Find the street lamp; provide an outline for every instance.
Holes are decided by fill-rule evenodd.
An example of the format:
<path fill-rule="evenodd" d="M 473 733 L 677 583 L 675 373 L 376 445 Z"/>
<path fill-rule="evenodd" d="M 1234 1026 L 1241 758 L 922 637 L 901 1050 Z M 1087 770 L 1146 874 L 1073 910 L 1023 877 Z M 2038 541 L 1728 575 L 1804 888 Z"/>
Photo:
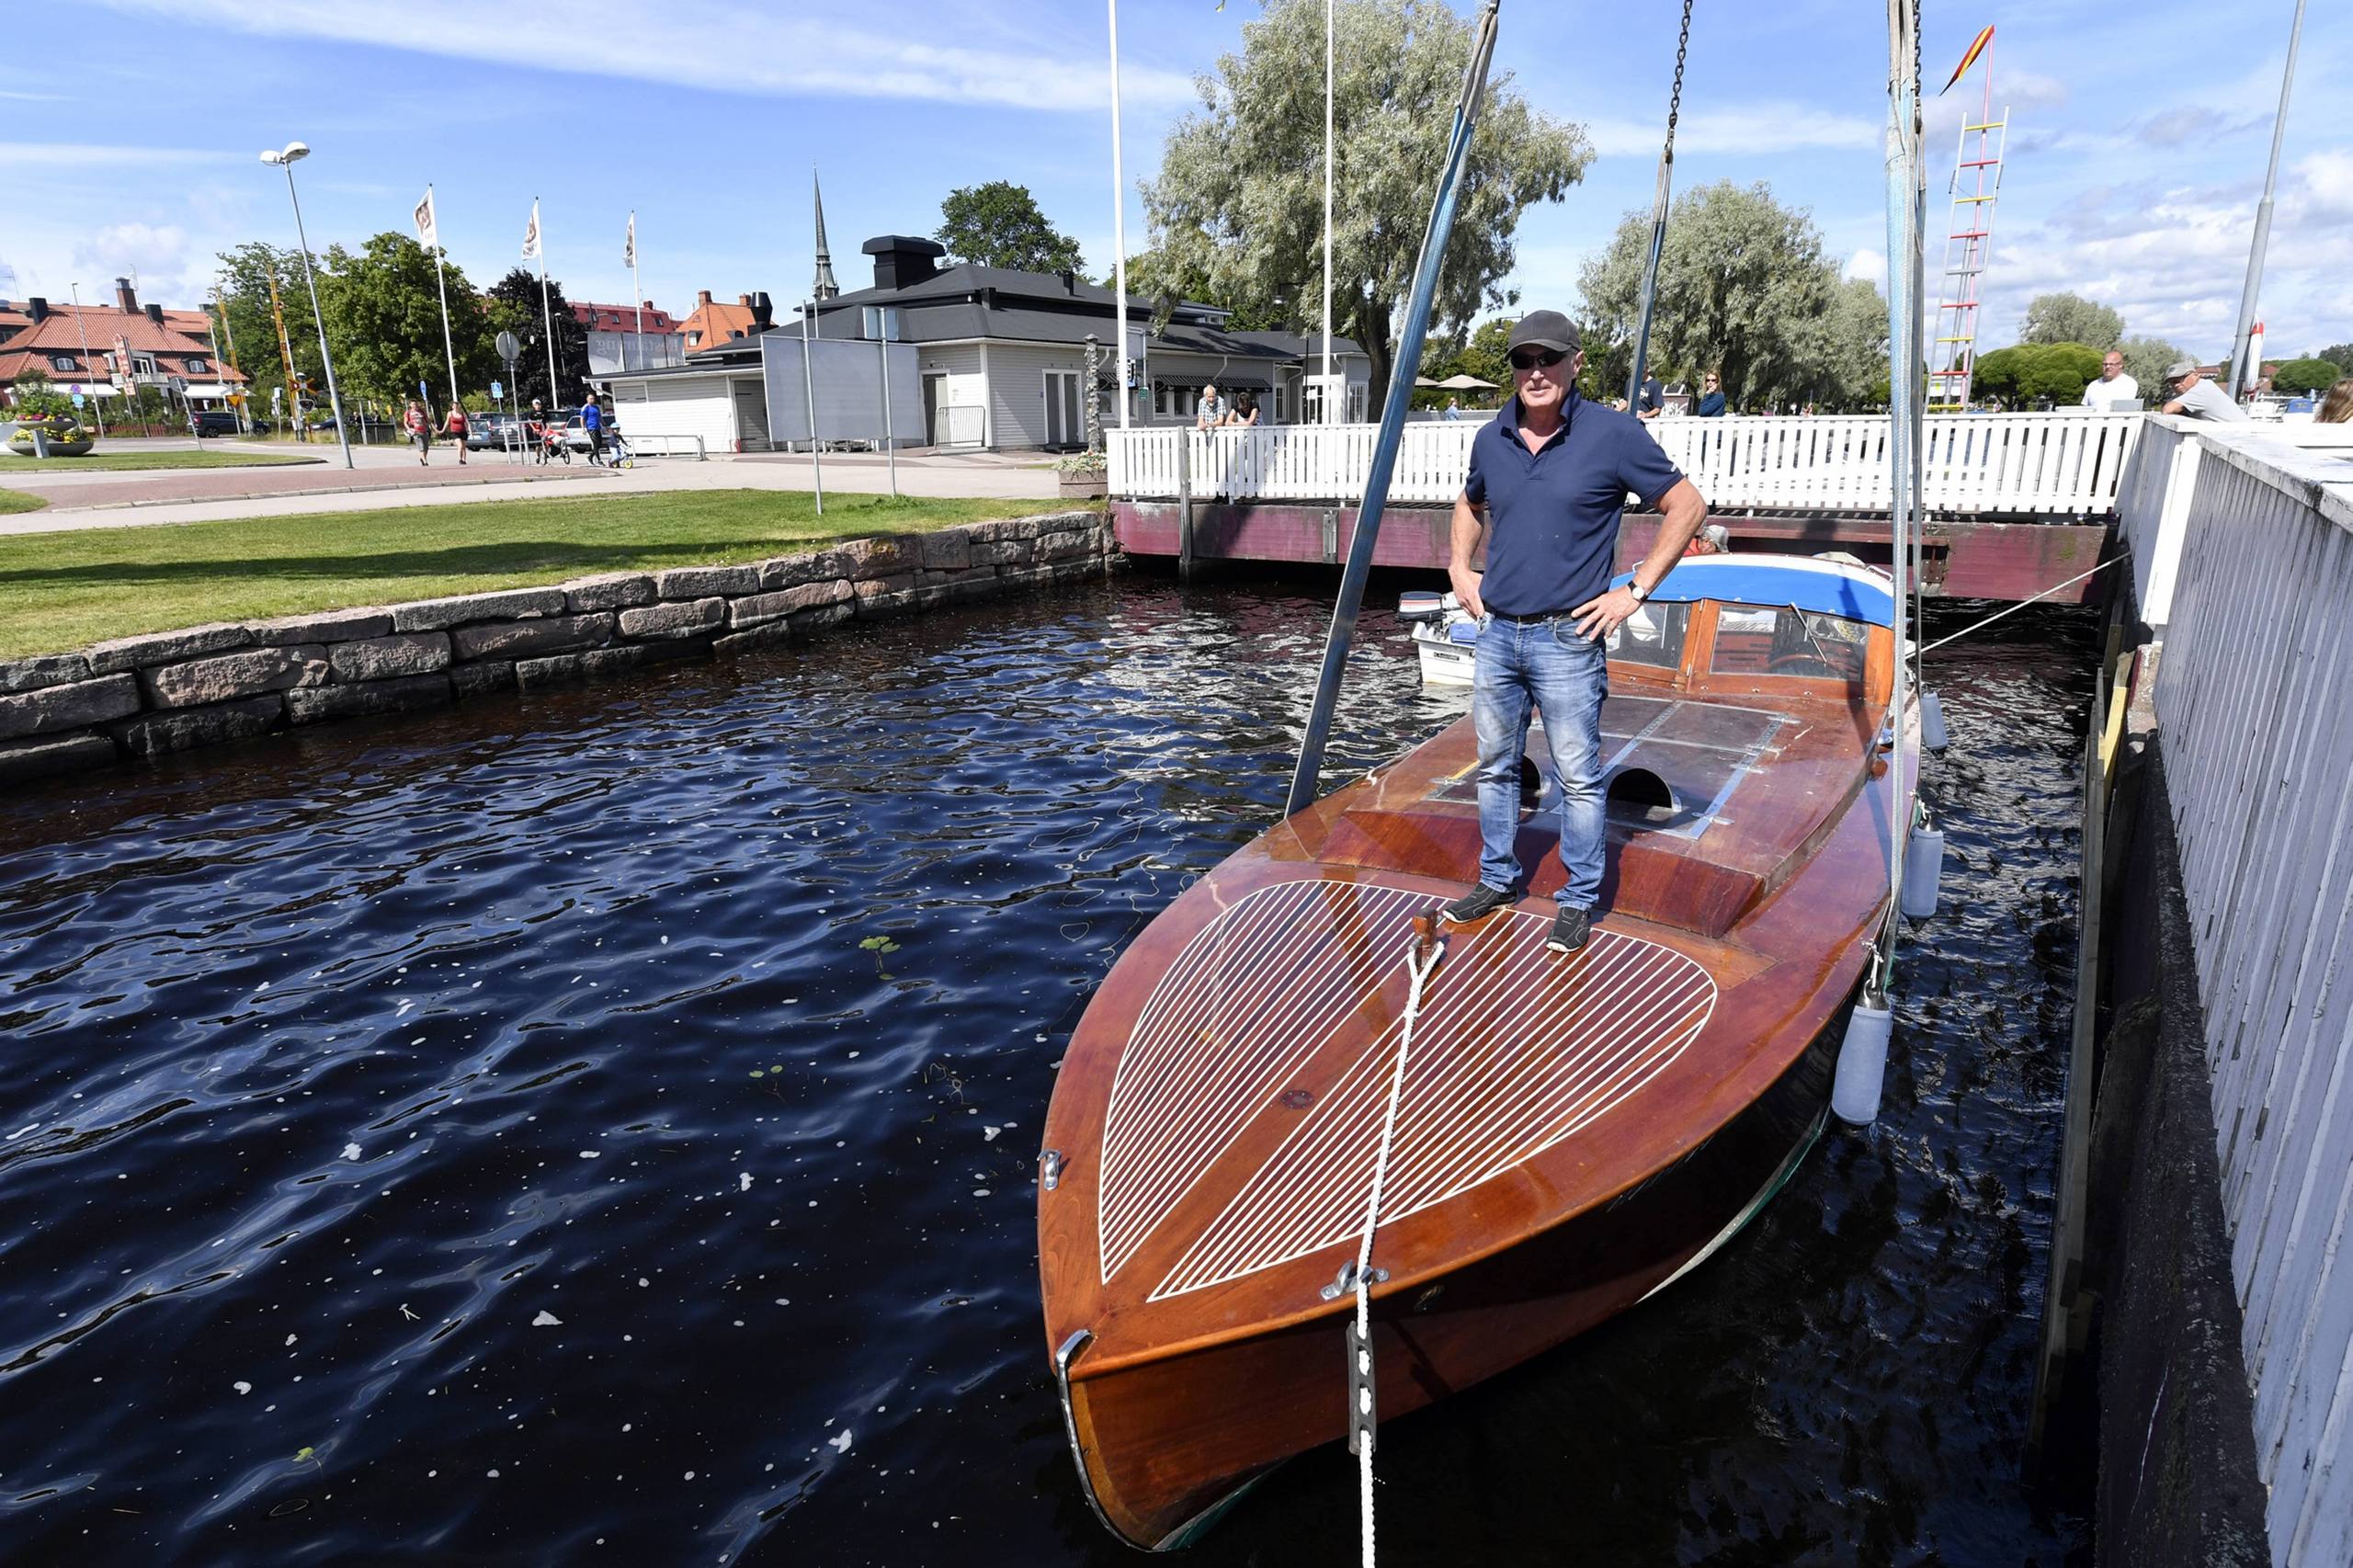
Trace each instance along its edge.
<path fill-rule="evenodd" d="M 331 403 L 343 458 L 347 469 L 354 467 L 318 299 L 290 165 L 310 154 L 306 144 L 297 140 L 289 143 L 283 150 L 264 150 L 259 155 L 263 164 L 282 166 L 285 170 L 297 224 L 306 284 L 313 306 Z"/>

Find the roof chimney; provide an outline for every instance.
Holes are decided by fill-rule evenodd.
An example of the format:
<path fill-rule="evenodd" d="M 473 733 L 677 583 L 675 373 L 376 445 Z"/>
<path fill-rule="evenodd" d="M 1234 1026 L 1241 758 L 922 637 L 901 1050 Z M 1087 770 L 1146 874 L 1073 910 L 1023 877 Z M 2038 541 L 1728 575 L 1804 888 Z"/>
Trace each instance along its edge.
<path fill-rule="evenodd" d="M 1076 272 L 1073 269 L 1065 268 L 1061 270 L 1059 276 L 1064 286 L 1066 294 L 1075 296 Z"/>
<path fill-rule="evenodd" d="M 117 278 L 116 281 L 116 293 L 119 308 L 123 313 L 138 313 L 139 304 L 133 289 L 128 278 Z"/>
<path fill-rule="evenodd" d="M 48 301 L 43 297 L 34 296 L 28 301 L 28 313 L 31 323 L 37 324 L 44 321 L 51 314 Z"/>
<path fill-rule="evenodd" d="M 767 332 L 773 324 L 772 305 L 769 295 L 764 291 L 758 291 L 745 297 L 745 302 L 750 307 L 754 327 L 758 332 Z"/>
<path fill-rule="evenodd" d="M 154 302 L 148 302 L 144 307 L 144 312 L 152 323 L 159 327 L 165 324 L 163 306 Z"/>
<path fill-rule="evenodd" d="M 874 258 L 874 287 L 883 290 L 901 290 L 922 282 L 938 274 L 937 262 L 946 255 L 945 247 L 931 240 L 903 235 L 885 235 L 868 240 L 860 249 Z"/>
<path fill-rule="evenodd" d="M 712 298 L 711 291 L 708 290 L 699 290 L 697 295 L 697 301 L 698 307 L 707 307 L 712 304 Z"/>
<path fill-rule="evenodd" d="M 753 296 L 748 293 L 739 294 L 738 300 L 739 307 L 749 308 L 753 302 Z"/>

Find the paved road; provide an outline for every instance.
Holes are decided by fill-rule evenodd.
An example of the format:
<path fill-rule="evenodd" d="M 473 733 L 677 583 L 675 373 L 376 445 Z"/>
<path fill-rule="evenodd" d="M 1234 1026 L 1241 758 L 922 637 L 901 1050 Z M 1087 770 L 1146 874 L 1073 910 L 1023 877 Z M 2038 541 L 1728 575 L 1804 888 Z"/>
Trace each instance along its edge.
<path fill-rule="evenodd" d="M 546 496 L 730 489 L 810 491 L 815 480 L 807 456 L 771 454 L 693 460 L 644 460 L 627 472 L 574 465 L 513 465 L 495 454 L 477 454 L 462 468 L 446 448 L 438 448 L 436 463 L 421 472 L 412 452 L 355 448 L 353 470 L 332 459 L 327 464 L 255 468 L 68 473 L 33 478 L 8 476 L 7 487 L 46 496 L 49 509 L 0 518 L 0 535 L 443 505 Z M 918 496 L 1041 499 L 1056 494 L 1056 477 L 1037 454 L 900 454 L 896 466 L 900 493 Z M 891 466 L 881 454 L 825 454 L 821 475 L 827 492 L 888 494 Z M 142 447 L 187 449 L 193 443 L 155 441 Z M 230 442 L 207 442 L 214 449 L 240 449 Z"/>

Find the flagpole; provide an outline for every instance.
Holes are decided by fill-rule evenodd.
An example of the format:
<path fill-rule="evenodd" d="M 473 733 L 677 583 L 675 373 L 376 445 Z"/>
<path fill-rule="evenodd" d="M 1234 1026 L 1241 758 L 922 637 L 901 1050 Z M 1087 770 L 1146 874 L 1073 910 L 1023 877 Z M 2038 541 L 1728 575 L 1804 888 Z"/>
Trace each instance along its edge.
<path fill-rule="evenodd" d="M 429 181 L 427 192 L 427 210 L 433 229 L 433 247 L 440 307 L 444 325 L 445 346 L 452 399 L 451 409 L 459 407 L 461 403 L 454 360 L 454 346 L 448 307 L 442 252 L 438 236 L 438 210 L 434 208 L 433 186 Z"/>
<path fill-rule="evenodd" d="M 1123 430 L 1130 427 L 1133 391 L 1128 384 L 1131 368 L 1128 355 L 1128 297 L 1124 232 L 1124 182 L 1121 164 L 1119 67 L 1117 38 L 1117 0 L 1108 0 L 1112 140 L 1112 170 L 1114 186 L 1115 279 L 1119 341 L 1118 355 L 1120 400 L 1120 425 Z"/>
<path fill-rule="evenodd" d="M 1319 400 L 1319 423 L 1333 423 L 1331 376 L 1333 355 L 1333 235 L 1336 146 L 1334 131 L 1335 114 L 1336 0 L 1326 0 L 1326 62 L 1325 83 L 1322 319 L 1322 392 Z"/>
<path fill-rule="evenodd" d="M 549 412 L 552 415 L 561 408 L 561 398 L 558 387 L 548 274 L 545 255 L 543 222 L 539 229 L 539 255 L 543 302 L 543 318 L 547 338 L 548 364 L 551 382 Z M 539 214 L 539 199 L 534 198 L 534 216 Z"/>
<path fill-rule="evenodd" d="M 628 231 L 630 259 L 632 272 L 637 344 L 640 370 L 646 368 L 643 358 L 643 329 L 642 324 L 643 306 L 642 283 L 634 238 L 634 210 L 630 215 Z"/>

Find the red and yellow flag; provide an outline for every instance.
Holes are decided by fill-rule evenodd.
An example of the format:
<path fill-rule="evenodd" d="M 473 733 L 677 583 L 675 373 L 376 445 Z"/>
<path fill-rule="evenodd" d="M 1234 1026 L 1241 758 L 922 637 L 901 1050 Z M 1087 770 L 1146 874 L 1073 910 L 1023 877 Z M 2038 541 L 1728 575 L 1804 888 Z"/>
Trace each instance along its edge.
<path fill-rule="evenodd" d="M 1993 25 L 1988 25 L 1977 35 L 1945 85 L 1939 91 L 1939 96 L 1958 81 L 1978 59 L 1993 40 L 1995 29 Z"/>

